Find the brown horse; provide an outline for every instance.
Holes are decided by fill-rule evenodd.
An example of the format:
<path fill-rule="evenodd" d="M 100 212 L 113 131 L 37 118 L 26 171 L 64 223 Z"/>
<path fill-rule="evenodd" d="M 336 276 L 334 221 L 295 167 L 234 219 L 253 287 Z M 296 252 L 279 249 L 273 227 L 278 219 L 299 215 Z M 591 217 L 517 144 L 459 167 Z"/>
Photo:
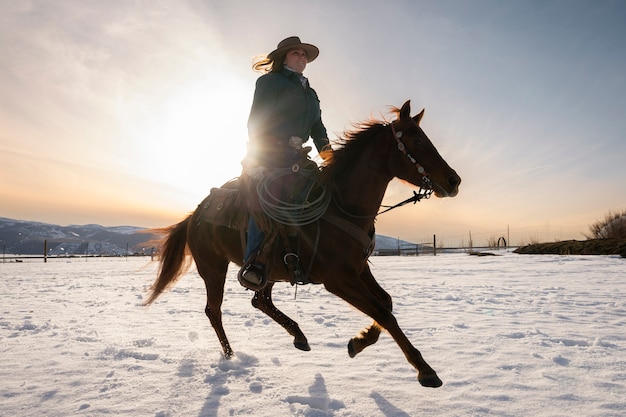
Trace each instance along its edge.
<path fill-rule="evenodd" d="M 374 236 L 374 222 L 389 182 L 396 177 L 414 185 L 431 190 L 438 197 L 454 197 L 462 180 L 440 155 L 419 125 L 424 111 L 411 118 L 409 100 L 399 109 L 394 109 L 397 119 L 390 123 L 370 121 L 346 136 L 320 172 L 320 182 L 329 189 L 331 201 L 322 218 L 299 228 L 300 242 L 298 256 L 308 268 L 308 276 L 311 283 L 323 284 L 327 290 L 343 299 L 373 319 L 373 324 L 351 339 L 348 345 L 349 356 L 353 357 L 368 346 L 375 343 L 383 329 L 392 336 L 408 360 L 418 371 L 418 380 L 423 386 L 438 387 L 443 383 L 401 330 L 393 314 L 391 297 L 377 282 L 371 272 L 367 261 Z M 228 265 L 231 261 L 241 266 L 243 259 L 240 231 L 224 226 L 217 226 L 201 220 L 200 206 L 195 212 L 179 223 L 170 227 L 163 247 L 159 273 L 146 304 L 150 304 L 185 272 L 188 247 L 195 262 L 199 274 L 205 282 L 207 294 L 206 314 L 219 339 L 226 357 L 230 357 L 233 353 L 222 324 L 221 308 Z M 274 282 L 291 280 L 285 268 L 272 268 L 267 286 L 253 294 L 252 304 L 280 324 L 294 339 L 294 346 L 302 350 L 310 350 L 307 339 L 297 324 L 274 306 L 271 293 Z M 278 252 L 273 262 L 278 265 L 284 260 Z"/>

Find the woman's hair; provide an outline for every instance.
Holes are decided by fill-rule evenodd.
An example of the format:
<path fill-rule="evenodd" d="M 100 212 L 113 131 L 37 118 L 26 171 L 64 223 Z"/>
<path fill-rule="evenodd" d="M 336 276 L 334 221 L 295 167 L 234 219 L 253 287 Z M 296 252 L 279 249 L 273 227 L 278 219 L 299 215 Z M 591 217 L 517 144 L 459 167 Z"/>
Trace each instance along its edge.
<path fill-rule="evenodd" d="M 257 72 L 267 73 L 274 72 L 282 70 L 286 54 L 278 55 L 274 60 L 270 59 L 265 56 L 256 56 L 253 62 L 252 69 Z"/>

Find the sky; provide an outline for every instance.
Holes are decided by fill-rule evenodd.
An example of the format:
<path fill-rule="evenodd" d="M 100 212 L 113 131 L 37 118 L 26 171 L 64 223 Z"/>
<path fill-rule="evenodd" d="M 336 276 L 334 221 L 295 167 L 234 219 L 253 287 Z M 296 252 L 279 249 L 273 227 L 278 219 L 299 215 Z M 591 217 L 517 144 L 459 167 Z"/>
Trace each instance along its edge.
<path fill-rule="evenodd" d="M 90 223 L 160 227 L 175 223 L 191 213 L 212 188 L 240 175 L 247 139 L 246 124 L 257 75 L 251 68 L 254 57 L 272 51 L 280 40 L 295 35 L 320 47 L 320 57 L 304 71 L 321 99 L 323 117 L 331 142 L 362 120 L 390 118 L 389 109 L 411 99 L 412 113 L 427 109 L 421 125 L 442 155 L 463 179 L 457 198 L 433 199 L 393 210 L 377 218 L 377 233 L 415 242 L 431 241 L 435 233 L 441 244 L 503 236 L 519 243 L 549 239 L 583 238 L 590 225 L 612 212 L 625 210 L 626 132 L 626 4 L 620 1 L 367 1 L 265 2 L 193 0 L 129 1 L 0 1 L 0 216 L 65 225 Z M 382 204 L 392 205 L 411 196 L 412 189 L 396 180 L 391 183 Z"/>

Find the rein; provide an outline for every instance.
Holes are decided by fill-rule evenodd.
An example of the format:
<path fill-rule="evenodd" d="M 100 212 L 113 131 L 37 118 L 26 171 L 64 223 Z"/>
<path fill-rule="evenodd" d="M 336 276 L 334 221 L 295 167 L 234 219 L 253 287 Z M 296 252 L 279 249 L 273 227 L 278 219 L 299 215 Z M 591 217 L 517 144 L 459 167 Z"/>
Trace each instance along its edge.
<path fill-rule="evenodd" d="M 413 196 L 395 205 L 391 206 L 381 206 L 384 207 L 388 207 L 383 211 L 378 213 L 378 215 L 389 211 L 395 208 L 402 206 L 411 202 L 416 203 L 423 199 L 427 199 L 431 196 L 433 191 L 430 189 L 424 190 L 422 187 L 418 192 L 413 191 Z"/>

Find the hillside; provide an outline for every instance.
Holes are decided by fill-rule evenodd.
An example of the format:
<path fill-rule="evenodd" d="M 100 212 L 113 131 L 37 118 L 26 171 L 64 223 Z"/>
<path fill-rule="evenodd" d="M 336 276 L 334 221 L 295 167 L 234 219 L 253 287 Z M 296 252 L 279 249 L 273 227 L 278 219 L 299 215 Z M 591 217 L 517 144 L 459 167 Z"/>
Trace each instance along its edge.
<path fill-rule="evenodd" d="M 571 240 L 556 242 L 541 243 L 528 245 L 517 248 L 514 252 L 521 254 L 565 254 L 588 255 L 621 255 L 621 257 L 626 258 L 626 239 L 591 239 L 583 241 Z"/>
<path fill-rule="evenodd" d="M 47 241 L 48 255 L 95 255 L 108 256 L 132 254 L 150 254 L 152 247 L 151 241 L 160 237 L 154 233 L 149 233 L 146 229 L 130 226 L 106 227 L 94 224 L 61 226 L 52 224 L 4 218 L 0 218 L 0 240 L 5 253 L 21 255 L 43 255 L 44 241 Z"/>
<path fill-rule="evenodd" d="M 0 217 L 0 243 L 6 254 L 27 255 L 43 255 L 44 241 L 47 240 L 48 255 L 81 255 L 110 256 L 132 254 L 150 254 L 160 236 L 144 228 L 128 226 L 107 227 L 95 224 L 62 226 L 44 223 L 3 218 Z M 376 235 L 376 251 L 415 247 L 413 243 L 382 235 Z"/>

